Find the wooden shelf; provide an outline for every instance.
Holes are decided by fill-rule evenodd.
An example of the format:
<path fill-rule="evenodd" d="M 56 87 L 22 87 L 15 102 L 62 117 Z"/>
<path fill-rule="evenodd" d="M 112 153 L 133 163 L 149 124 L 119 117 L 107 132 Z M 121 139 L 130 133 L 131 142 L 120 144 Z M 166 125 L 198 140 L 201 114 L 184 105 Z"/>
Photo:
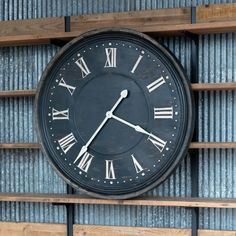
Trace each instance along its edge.
<path fill-rule="evenodd" d="M 189 149 L 235 149 L 236 147 L 236 142 L 192 142 L 190 145 Z"/>
<path fill-rule="evenodd" d="M 191 84 L 193 92 L 194 91 L 209 91 L 226 90 L 236 90 L 236 82 L 231 82 L 233 83 L 193 83 Z"/>
<path fill-rule="evenodd" d="M 76 195 L 49 194 L 42 194 L 6 193 L 0 193 L 0 201 L 5 202 L 39 202 L 43 203 L 66 204 L 85 204 L 108 205 L 125 205 L 148 206 L 161 206 L 184 207 L 211 208 L 236 208 L 236 199 L 223 199 L 201 198 L 190 198 L 192 197 L 187 198 L 177 197 L 173 198 L 167 197 L 147 197 L 131 199 L 123 200 L 98 199 Z"/>
<path fill-rule="evenodd" d="M 0 149 L 40 149 L 40 144 L 36 143 L 0 143 Z"/>
<path fill-rule="evenodd" d="M 9 97 L 34 97 L 36 94 L 36 90 L 9 90 L 7 91 L 0 91 L 0 98 Z"/>
<path fill-rule="evenodd" d="M 126 235 L 139 236 L 164 236 L 191 236 L 191 228 L 168 228 L 146 227 L 118 226 L 98 225 L 84 224 L 86 225 L 73 224 L 73 234 L 77 236 L 99 236 L 104 235 L 104 231 L 106 236 L 122 236 Z M 39 223 L 25 222 L 0 222 L 0 236 L 12 235 L 17 236 L 47 236 L 52 235 L 61 236 L 65 236 L 67 232 L 66 228 L 66 224 Z M 200 236 L 236 236 L 236 231 L 214 230 L 207 230 L 199 229 L 198 232 Z"/>
<path fill-rule="evenodd" d="M 83 33 L 90 30 L 107 27 L 122 27 L 129 28 L 153 35 L 180 35 L 186 32 L 197 34 L 222 33 L 236 31 L 236 3 L 230 3 L 226 4 L 216 4 L 205 6 L 196 6 L 196 24 L 191 24 L 191 8 L 176 8 L 142 11 L 115 13 L 108 13 L 77 16 L 72 16 L 70 19 L 71 32 L 65 32 L 65 21 L 64 17 L 59 17 L 39 19 L 8 21 L 0 21 L 0 46 L 10 46 L 36 44 L 46 44 L 51 43 L 56 40 L 68 41 L 75 37 L 77 37 Z"/>
<path fill-rule="evenodd" d="M 192 142 L 190 145 L 189 149 L 232 149 L 236 148 L 236 142 Z M 40 149 L 41 147 L 42 146 L 38 143 L 0 143 L 0 149 Z"/>
<path fill-rule="evenodd" d="M 231 82 L 233 83 L 193 83 L 191 84 L 193 92 L 194 91 L 208 91 L 227 90 L 236 90 L 236 82 Z M 15 97 L 34 97 L 36 94 L 36 89 L 31 89 L 33 90 L 10 90 L 0 91 L 0 98 Z"/>

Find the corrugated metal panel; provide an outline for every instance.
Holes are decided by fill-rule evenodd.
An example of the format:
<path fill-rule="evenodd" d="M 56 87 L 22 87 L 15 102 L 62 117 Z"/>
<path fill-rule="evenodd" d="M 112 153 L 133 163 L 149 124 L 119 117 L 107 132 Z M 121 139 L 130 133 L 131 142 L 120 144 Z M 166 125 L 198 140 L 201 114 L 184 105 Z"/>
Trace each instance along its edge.
<path fill-rule="evenodd" d="M 227 142 L 236 141 L 236 111 L 235 107 L 236 95 L 236 91 L 220 91 L 216 92 L 204 92 L 200 93 L 199 137 L 200 141 L 216 141 Z M 204 36 L 200 37 L 200 53 L 199 76 L 200 82 L 236 82 L 236 33 L 218 35 Z M 235 150 L 205 150 L 200 153 L 199 175 L 200 191 L 201 197 L 236 198 L 236 167 Z M 211 209 L 202 209 L 200 212 L 200 224 L 202 228 L 232 229 L 236 230 L 236 210 L 228 209 L 229 210 Z"/>
<path fill-rule="evenodd" d="M 52 193 L 66 193 L 66 186 L 64 182 L 52 169 L 50 165 L 46 162 L 45 158 L 40 151 L 30 150 L 0 150 L 0 192 L 7 192 Z M 0 203 L 0 221 L 19 221 L 42 222 L 52 222 L 61 223 L 65 222 L 65 217 L 66 214 L 64 206 L 55 206 L 48 204 L 43 204 L 39 203 L 35 204 L 31 203 Z"/>
<path fill-rule="evenodd" d="M 224 1 L 216 0 L 197 0 L 193 1 L 187 0 L 122 0 L 118 1 L 102 0 L 81 0 L 77 1 L 61 0 L 0 0 L 0 19 L 5 20 L 39 18 L 43 17 L 127 11 L 188 6 L 200 4 L 236 2 L 232 0 Z M 41 152 L 33 150 L 0 150 L 0 157 L 0 191 L 8 192 L 64 193 L 66 185 L 51 168 Z M 185 208 L 125 206 L 94 206 L 82 205 L 76 207 L 76 222 L 86 224 L 120 225 L 158 227 L 191 227 L 191 211 Z M 53 45 L 41 46 L 15 47 L 0 49 L 0 90 L 17 89 L 28 89 L 35 88 L 47 63 L 59 49 Z M 235 141 L 236 137 L 234 104 L 235 98 L 235 92 L 206 92 L 200 94 L 200 113 L 199 117 L 200 131 L 200 141 Z M 199 179 L 201 196 L 208 197 L 235 197 L 236 164 L 234 158 L 234 150 L 213 150 L 200 152 L 200 168 Z M 205 36 L 200 38 L 200 82 L 236 81 L 235 60 L 235 52 L 236 34 L 226 34 L 225 35 Z M 33 98 L 21 98 L 19 99 L 0 99 L 0 142 L 37 142 L 37 136 L 34 129 Z M 65 207 L 45 204 L 0 203 L 0 220 L 4 221 L 65 222 Z M 146 194 L 157 196 L 190 196 L 190 158 L 188 156 L 171 177 L 160 186 Z M 210 228 L 235 229 L 236 210 L 204 209 L 200 211 L 200 224 L 202 228 Z M 190 76 L 190 41 L 184 38 L 164 38 L 163 41 L 180 60 Z"/>

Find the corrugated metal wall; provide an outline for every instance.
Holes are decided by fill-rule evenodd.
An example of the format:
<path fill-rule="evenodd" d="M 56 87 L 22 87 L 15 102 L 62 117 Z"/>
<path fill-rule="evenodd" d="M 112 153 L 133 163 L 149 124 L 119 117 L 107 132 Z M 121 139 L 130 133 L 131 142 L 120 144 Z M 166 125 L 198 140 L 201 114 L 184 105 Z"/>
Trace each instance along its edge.
<path fill-rule="evenodd" d="M 27 19 L 54 16 L 76 15 L 109 12 L 113 12 L 189 6 L 200 4 L 236 2 L 235 1 L 179 0 L 96 0 L 0 0 L 0 20 Z M 52 169 L 41 152 L 37 150 L 0 150 L 0 192 L 7 192 L 66 193 L 66 184 Z M 191 210 L 185 208 L 126 206 L 105 206 L 81 205 L 76 207 L 76 223 L 91 224 L 160 227 L 176 227 L 187 228 L 191 227 Z M 51 44 L 42 46 L 31 46 L 4 48 L 0 48 L 0 90 L 17 89 L 30 89 L 35 88 L 44 68 L 48 62 L 59 49 Z M 201 92 L 199 100 L 199 141 L 236 141 L 236 104 L 236 92 L 232 91 L 225 92 Z M 223 34 L 200 37 L 199 58 L 199 82 L 227 82 L 236 81 L 236 34 Z M 236 169 L 235 150 L 206 150 L 200 152 L 199 174 L 200 196 L 205 197 L 236 197 Z M 34 98 L 9 98 L 0 100 L 0 142 L 37 142 L 37 136 L 34 123 Z M 12 203 L 0 203 L 0 221 L 21 221 L 66 223 L 65 207 L 46 204 Z M 190 157 L 186 157 L 174 174 L 163 184 L 146 194 L 164 196 L 191 196 Z M 200 227 L 214 229 L 236 229 L 236 210 L 214 209 L 200 209 Z M 163 38 L 163 41 L 180 60 L 190 77 L 190 50 L 191 42 L 185 38 L 174 37 L 176 38 Z"/>

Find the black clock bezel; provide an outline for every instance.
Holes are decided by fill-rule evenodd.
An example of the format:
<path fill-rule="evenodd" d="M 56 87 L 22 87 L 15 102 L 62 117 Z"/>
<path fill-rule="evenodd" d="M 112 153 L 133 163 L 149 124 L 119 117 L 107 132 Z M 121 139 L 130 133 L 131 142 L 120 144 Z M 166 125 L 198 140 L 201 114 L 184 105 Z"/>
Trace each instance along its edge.
<path fill-rule="evenodd" d="M 189 80 L 188 80 L 186 75 L 182 66 L 178 61 L 178 60 L 167 48 L 148 36 L 142 33 L 133 30 L 121 28 L 105 28 L 87 32 L 83 34 L 79 37 L 74 39 L 65 45 L 54 57 L 49 63 L 43 73 L 38 85 L 36 93 L 35 105 L 36 109 L 36 124 L 38 132 L 39 139 L 43 152 L 46 156 L 50 163 L 61 177 L 69 184 L 75 188 L 81 190 L 85 193 L 90 195 L 94 197 L 109 199 L 125 199 L 135 197 L 147 191 L 152 189 L 160 184 L 176 169 L 182 158 L 186 156 L 190 142 L 192 137 L 194 126 L 194 105 L 193 96 Z M 60 170 L 58 166 L 55 162 L 50 156 L 51 155 L 45 144 L 46 140 L 41 122 L 39 118 L 40 108 L 40 101 L 44 83 L 48 76 L 51 72 L 56 64 L 60 62 L 61 56 L 68 50 L 79 42 L 85 42 L 87 37 L 92 37 L 95 35 L 102 35 L 107 33 L 118 32 L 123 33 L 129 35 L 135 35 L 136 37 L 140 37 L 159 49 L 165 56 L 165 60 L 168 60 L 167 66 L 171 67 L 182 79 L 182 80 L 178 82 L 182 84 L 181 91 L 182 95 L 185 99 L 187 110 L 187 114 L 184 115 L 187 119 L 185 131 L 182 131 L 183 135 L 184 135 L 182 144 L 176 156 L 175 161 L 170 164 L 164 174 L 154 182 L 143 188 L 137 191 L 120 195 L 104 194 L 99 193 L 87 190 L 74 182 Z"/>

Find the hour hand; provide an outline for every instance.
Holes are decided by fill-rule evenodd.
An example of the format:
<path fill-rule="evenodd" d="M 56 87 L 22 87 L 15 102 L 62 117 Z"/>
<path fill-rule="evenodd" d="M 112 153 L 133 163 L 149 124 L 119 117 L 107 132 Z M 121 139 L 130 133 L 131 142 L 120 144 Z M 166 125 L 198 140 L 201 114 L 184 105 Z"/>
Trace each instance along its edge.
<path fill-rule="evenodd" d="M 134 129 L 138 132 L 148 135 L 152 135 L 151 134 L 138 125 L 135 125 L 119 117 L 114 115 L 113 113 L 109 112 L 107 112 L 106 116 L 109 118 L 113 118 L 118 121 Z"/>
<path fill-rule="evenodd" d="M 111 113 L 108 112 L 106 115 L 110 118 L 113 118 L 118 121 L 134 129 L 135 129 L 135 131 L 142 133 L 149 136 L 148 139 L 148 140 L 152 142 L 154 146 L 160 150 L 160 152 L 162 152 L 166 144 L 166 142 L 149 132 L 144 129 L 138 125 L 135 125 L 121 118 L 116 116 Z"/>

